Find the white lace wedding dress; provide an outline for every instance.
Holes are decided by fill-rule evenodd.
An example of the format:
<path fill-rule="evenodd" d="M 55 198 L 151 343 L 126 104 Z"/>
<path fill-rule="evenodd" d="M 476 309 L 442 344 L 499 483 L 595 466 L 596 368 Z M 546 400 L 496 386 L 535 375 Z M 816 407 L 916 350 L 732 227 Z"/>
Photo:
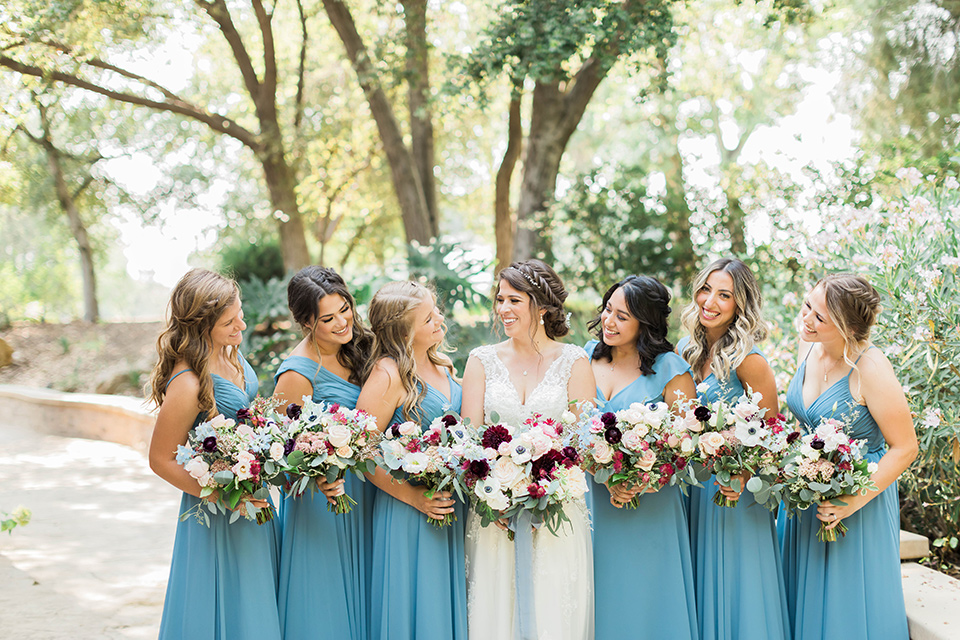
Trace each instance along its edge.
<path fill-rule="evenodd" d="M 566 512 L 572 523 L 563 526 L 556 536 L 543 527 L 533 534 L 532 572 L 536 638 L 520 638 L 514 621 L 515 591 L 515 544 L 508 539 L 506 533 L 493 525 L 483 528 L 478 517 L 471 511 L 467 518 L 466 555 L 469 639 L 477 640 L 592 640 L 594 636 L 594 611 L 592 541 L 586 504 L 581 500 Z M 485 375 L 484 422 L 492 422 L 491 413 L 497 413 L 500 421 L 518 427 L 528 417 L 536 413 L 549 418 L 558 418 L 568 405 L 567 387 L 574 361 L 587 356 L 581 347 L 567 344 L 547 370 L 542 380 L 523 404 L 505 366 L 497 354 L 494 345 L 481 346 L 470 353 L 483 364 Z"/>

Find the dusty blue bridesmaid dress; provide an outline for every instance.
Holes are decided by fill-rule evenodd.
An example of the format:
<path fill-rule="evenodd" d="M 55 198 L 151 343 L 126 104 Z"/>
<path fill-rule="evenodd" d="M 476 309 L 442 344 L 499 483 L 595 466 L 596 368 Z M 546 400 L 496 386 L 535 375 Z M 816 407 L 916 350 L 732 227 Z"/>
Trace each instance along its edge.
<path fill-rule="evenodd" d="M 750 491 L 743 491 L 736 507 L 719 507 L 712 501 L 719 488 L 711 477 L 702 488 L 690 488 L 690 526 L 699 628 L 701 640 L 773 640 L 790 638 L 783 574 L 774 513 L 756 504 Z M 732 403 L 744 393 L 744 388 L 733 371 L 730 378 L 722 384 L 712 372 L 703 382 L 710 387 L 699 396 L 704 403 L 722 399 Z M 677 349 L 680 353 L 690 339 L 686 337 L 679 342 Z M 757 348 L 750 352 L 762 355 Z"/>
<path fill-rule="evenodd" d="M 428 523 L 425 514 L 379 490 L 374 501 L 373 524 L 373 545 L 370 612 L 370 640 L 467 640 L 467 617 L 464 537 L 465 510 L 460 501 L 456 503 L 457 522 L 441 528 Z M 448 376 L 450 400 L 429 384 L 421 406 L 423 420 L 419 423 L 425 427 L 435 418 L 449 410 L 460 412 L 462 393 L 461 386 Z M 391 424 L 404 421 L 399 408 L 392 417 Z"/>
<path fill-rule="evenodd" d="M 338 515 L 328 510 L 325 495 L 308 491 L 301 497 L 285 496 L 282 508 L 282 539 L 280 560 L 278 597 L 281 627 L 284 640 L 367 640 L 367 609 L 370 554 L 372 542 L 370 526 L 375 488 L 372 483 L 361 481 L 354 473 L 347 473 L 344 486 L 346 493 L 357 502 L 350 513 Z M 309 358 L 292 355 L 282 363 L 275 377 L 292 370 L 313 384 L 312 400 L 316 402 L 335 403 L 351 409 L 355 408 L 360 387 L 339 377 Z"/>
<path fill-rule="evenodd" d="M 899 505 L 896 482 L 843 522 L 849 528 L 846 536 L 829 543 L 820 542 L 816 536 L 820 523 L 813 507 L 787 520 L 783 528 L 782 549 L 787 599 L 794 640 L 812 640 L 824 638 L 843 638 L 847 640 L 905 640 L 909 637 L 900 572 L 899 547 Z M 854 438 L 867 440 L 868 461 L 878 462 L 885 452 L 886 444 L 878 424 L 865 406 L 856 403 L 850 390 L 849 374 L 832 385 L 808 406 L 804 406 L 802 389 L 806 364 L 805 359 L 788 387 L 787 405 L 806 430 L 816 429 L 823 417 L 850 421 L 845 431 Z"/>
<path fill-rule="evenodd" d="M 638 509 L 616 508 L 609 502 L 609 491 L 590 477 L 590 489 L 586 495 L 593 521 L 595 612 L 595 639 L 600 640 L 623 638 L 684 640 L 698 638 L 694 588 L 687 519 L 679 487 L 665 487 L 654 493 L 641 494 Z M 654 363 L 654 375 L 642 375 L 608 400 L 597 389 L 597 396 L 605 411 L 615 412 L 636 403 L 652 403 L 663 401 L 663 389 L 674 377 L 691 371 L 686 362 L 673 352 L 659 354 Z M 584 346 L 590 356 L 598 342 L 594 340 Z"/>
<path fill-rule="evenodd" d="M 280 530 L 277 518 L 260 525 L 242 518 L 229 525 L 229 515 L 210 515 L 210 528 L 191 519 L 178 523 L 159 636 L 160 640 L 281 640 L 276 596 Z M 229 418 L 235 418 L 238 409 L 247 408 L 258 392 L 257 377 L 251 366 L 241 357 L 245 383 L 244 389 L 217 375 L 212 375 L 217 411 Z M 182 513 L 198 504 L 198 498 L 184 492 L 180 508 Z M 197 424 L 203 420 L 198 415 Z"/>

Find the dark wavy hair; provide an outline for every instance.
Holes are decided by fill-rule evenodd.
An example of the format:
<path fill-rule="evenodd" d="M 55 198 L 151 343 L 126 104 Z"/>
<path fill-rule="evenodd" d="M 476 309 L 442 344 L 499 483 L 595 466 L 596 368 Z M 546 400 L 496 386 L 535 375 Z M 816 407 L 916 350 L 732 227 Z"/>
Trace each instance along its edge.
<path fill-rule="evenodd" d="M 537 317 L 539 311 L 544 309 L 543 320 L 545 332 L 548 338 L 553 339 L 566 335 L 569 331 L 564 304 L 567 297 L 567 292 L 560 277 L 549 265 L 537 258 L 513 263 L 498 274 L 498 280 L 505 280 L 516 290 L 527 294 L 530 299 L 530 309 L 533 319 Z M 496 300 L 492 307 L 496 311 Z"/>
<path fill-rule="evenodd" d="M 601 314 L 615 291 L 622 289 L 627 306 L 631 315 L 639 321 L 639 331 L 636 342 L 636 346 L 640 359 L 640 370 L 645 375 L 654 375 L 654 362 L 660 354 L 674 351 L 674 346 L 667 338 L 671 295 L 665 286 L 655 277 L 630 275 L 609 288 L 604 295 L 596 317 L 588 325 L 588 329 L 595 332 L 599 342 L 592 354 L 592 359 L 596 360 L 605 359 L 612 362 L 612 348 L 604 342 L 602 327 Z"/>
<path fill-rule="evenodd" d="M 341 365 L 350 371 L 350 382 L 361 385 L 361 372 L 370 356 L 372 341 L 372 333 L 364 326 L 353 297 L 348 290 L 345 281 L 336 271 L 327 267 L 312 265 L 304 268 L 294 275 L 288 284 L 288 305 L 294 319 L 301 327 L 307 337 L 314 341 L 313 332 L 317 318 L 318 304 L 323 297 L 333 294 L 340 295 L 347 303 L 353 313 L 353 336 L 349 342 L 341 346 L 337 354 L 337 359 Z"/>

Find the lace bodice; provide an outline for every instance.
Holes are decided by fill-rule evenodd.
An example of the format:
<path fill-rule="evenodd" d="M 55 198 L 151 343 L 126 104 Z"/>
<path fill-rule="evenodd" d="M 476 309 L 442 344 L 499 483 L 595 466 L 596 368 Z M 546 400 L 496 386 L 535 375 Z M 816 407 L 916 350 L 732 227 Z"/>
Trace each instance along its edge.
<path fill-rule="evenodd" d="M 568 405 L 568 384 L 574 362 L 579 359 L 587 357 L 583 349 L 573 344 L 564 344 L 558 357 L 551 363 L 540 382 L 528 396 L 526 403 L 521 403 L 519 395 L 512 381 L 508 370 L 497 354 L 495 345 L 487 345 L 476 348 L 470 353 L 483 364 L 485 375 L 484 411 L 485 422 L 492 422 L 491 414 L 497 412 L 500 421 L 518 427 L 525 419 L 534 414 L 539 414 L 547 418 L 558 419 Z"/>

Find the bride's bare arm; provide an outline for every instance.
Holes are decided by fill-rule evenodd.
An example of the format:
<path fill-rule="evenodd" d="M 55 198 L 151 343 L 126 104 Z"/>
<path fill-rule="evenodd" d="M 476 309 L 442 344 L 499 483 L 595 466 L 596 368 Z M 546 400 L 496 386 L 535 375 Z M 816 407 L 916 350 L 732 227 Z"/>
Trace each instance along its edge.
<path fill-rule="evenodd" d="M 470 356 L 466 365 L 462 382 L 462 402 L 461 415 L 464 419 L 468 419 L 472 425 L 482 424 L 484 416 L 485 373 L 482 363 L 474 356 Z"/>
<path fill-rule="evenodd" d="M 574 363 L 571 370 L 571 374 L 568 383 L 568 398 L 571 403 L 579 404 L 584 401 L 595 403 L 597 393 L 596 382 L 590 362 L 589 358 L 579 358 Z"/>

